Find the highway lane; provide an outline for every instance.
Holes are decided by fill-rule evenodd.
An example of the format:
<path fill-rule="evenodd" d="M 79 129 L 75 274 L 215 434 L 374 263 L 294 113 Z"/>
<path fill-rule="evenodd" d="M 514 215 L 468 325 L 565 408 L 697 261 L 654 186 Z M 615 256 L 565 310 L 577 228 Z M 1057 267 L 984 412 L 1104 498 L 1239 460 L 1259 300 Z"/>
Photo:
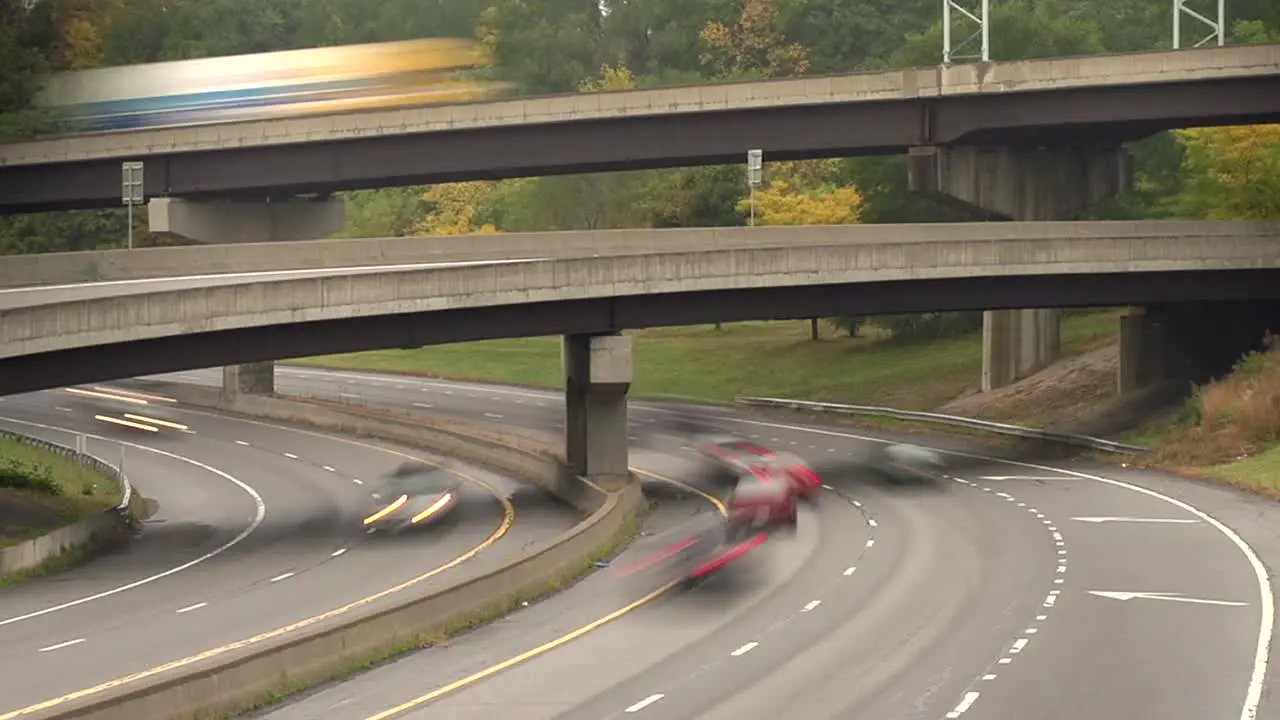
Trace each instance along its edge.
<path fill-rule="evenodd" d="M 161 510 L 131 549 L 63 575 L 19 586 L 3 597 L 8 623 L 0 626 L 0 662 L 25 670 L 0 677 L 0 713 L 274 630 L 421 577 L 399 594 L 419 593 L 481 573 L 573 525 L 571 513 L 523 485 L 468 467 L 463 472 L 489 485 L 514 505 L 520 521 L 489 551 L 441 572 L 431 572 L 480 546 L 506 521 L 499 498 L 482 487 L 465 486 L 457 513 L 424 531 L 395 537 L 367 536 L 360 522 L 371 501 L 364 485 L 416 453 L 217 416 L 176 411 L 195 432 L 142 438 L 73 413 L 57 392 L 5 398 L 0 408 L 6 427 L 69 444 L 71 434 L 47 428 L 62 427 L 142 444 L 169 455 L 130 447 L 125 467 L 145 495 L 158 499 Z M 237 479 L 261 497 L 266 510 L 259 526 L 221 553 L 171 575 L 119 592 L 110 592 L 200 558 L 219 537 L 244 530 L 254 519 L 241 502 L 217 494 L 219 486 L 250 497 L 218 472 Z M 179 455 L 211 469 L 201 476 L 180 465 Z M 140 629 L 150 640 L 138 642 Z"/>
<path fill-rule="evenodd" d="M 499 260 L 480 260 L 427 263 L 375 265 L 301 270 L 281 270 L 243 273 L 227 273 L 95 282 L 0 289 L 0 310 L 59 302 L 64 302 L 183 289 L 245 284 L 269 280 L 289 280 L 339 276 L 351 276 L 378 273 L 403 272 L 433 268 L 466 267 L 534 262 L 543 258 L 515 258 Z"/>
<path fill-rule="evenodd" d="M 635 654 L 651 640 L 647 633 L 613 643 L 593 639 L 626 632 L 628 620 L 620 620 L 578 642 L 595 648 L 595 654 L 574 646 L 549 654 L 479 685 L 468 703 L 469 689 L 435 702 L 431 711 L 450 717 L 498 717 L 496 708 L 533 707 L 578 708 L 566 717 L 601 717 L 650 700 L 651 712 L 666 717 L 753 717 L 804 707 L 807 713 L 878 717 L 940 717 L 947 712 L 982 717 L 1107 717 L 1157 714 L 1176 718 L 1244 717 L 1263 685 L 1257 651 L 1261 633 L 1270 638 L 1272 607 L 1260 597 L 1259 570 L 1227 530 L 1164 497 L 1142 492 L 1150 477 L 1106 469 L 1107 476 L 1123 475 L 1134 483 L 1117 484 L 1097 475 L 999 463 L 989 468 L 968 468 L 959 487 L 1004 509 L 1005 518 L 985 520 L 997 542 L 1014 540 L 1016 517 L 1033 519 L 1048 542 L 1047 556 L 985 566 L 984 585 L 1007 569 L 1043 562 L 1053 581 L 1039 591 L 1035 613 L 1014 620 L 1015 627 L 980 623 L 971 613 L 1024 601 L 1034 582 L 971 601 L 947 638 L 968 630 L 974 638 L 930 641 L 928 652 L 915 657 L 905 648 L 870 654 L 878 663 L 928 666 L 941 643 L 951 642 L 956 651 L 935 673 L 907 677 L 896 690 L 880 684 L 864 695 L 849 686 L 860 673 L 831 670 L 853 667 L 875 641 L 854 619 L 823 626 L 818 645 L 759 644 L 740 656 L 758 664 L 725 661 L 692 687 L 684 680 L 700 667 L 692 652 L 670 650 L 660 667 L 613 682 L 599 653 L 619 643 Z M 546 393 L 394 378 L 374 378 L 394 392 L 397 385 L 416 386 L 435 410 L 449 398 L 468 394 L 474 420 L 498 413 L 511 423 L 517 413 L 542 426 L 553 407 Z M 739 418 L 757 439 L 809 451 L 810 457 L 864 452 L 868 441 L 844 431 Z M 1198 499 L 1243 525 L 1259 514 L 1257 505 L 1217 488 Z M 555 665 L 594 657 L 592 681 L 567 682 L 552 693 L 542 681 Z M 952 533 L 977 521 L 931 518 L 947 530 L 909 555 L 927 557 L 930 546 L 954 555 L 965 546 Z M 342 384 L 368 398 L 380 391 L 367 374 L 340 374 Z M 855 491 L 876 512 L 889 512 L 871 487 L 857 486 Z M 901 511 L 927 524 L 930 512 L 917 500 Z M 1126 592 L 1179 594 L 1175 600 L 1141 596 L 1125 600 Z M 521 393 L 535 409 L 514 410 L 513 393 Z M 561 689 L 567 686 L 604 691 L 594 698 Z M 990 646 L 1003 632 L 1002 645 L 984 656 L 978 646 Z M 512 717 L 543 717 L 542 711 L 522 710 Z M 751 635 L 753 624 L 734 623 L 736 631 Z M 1165 493 L 1185 492 L 1184 483 L 1167 485 Z M 386 698 L 388 689 L 376 684 L 370 694 Z M 400 410 L 413 408 L 399 391 Z M 451 385 L 452 397 L 437 391 Z M 475 695 L 490 699 L 477 706 Z M 961 679 L 960 690 L 947 684 Z"/>

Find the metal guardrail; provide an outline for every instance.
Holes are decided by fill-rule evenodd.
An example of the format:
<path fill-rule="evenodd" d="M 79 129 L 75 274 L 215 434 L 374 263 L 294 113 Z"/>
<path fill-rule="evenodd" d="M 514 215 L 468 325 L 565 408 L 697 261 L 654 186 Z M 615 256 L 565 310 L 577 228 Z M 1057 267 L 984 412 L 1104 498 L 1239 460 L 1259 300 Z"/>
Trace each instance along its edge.
<path fill-rule="evenodd" d="M 1031 439 L 1041 440 L 1106 452 L 1135 454 L 1149 452 L 1148 448 L 1082 435 L 1075 435 L 975 419 L 929 412 L 909 411 L 877 406 L 864 406 L 773 398 L 737 397 L 734 403 L 745 406 L 797 410 L 852 415 L 865 415 L 885 417 L 899 420 L 932 423 Z"/>
<path fill-rule="evenodd" d="M 121 501 L 114 510 L 127 514 L 132 498 L 132 486 L 123 469 L 124 461 L 124 446 L 121 444 L 121 459 L 120 466 L 115 466 L 87 452 L 87 436 L 80 434 L 76 435 L 76 447 L 70 447 L 0 428 L 0 438 L 10 439 L 49 452 L 66 457 L 115 481 L 121 492 Z"/>

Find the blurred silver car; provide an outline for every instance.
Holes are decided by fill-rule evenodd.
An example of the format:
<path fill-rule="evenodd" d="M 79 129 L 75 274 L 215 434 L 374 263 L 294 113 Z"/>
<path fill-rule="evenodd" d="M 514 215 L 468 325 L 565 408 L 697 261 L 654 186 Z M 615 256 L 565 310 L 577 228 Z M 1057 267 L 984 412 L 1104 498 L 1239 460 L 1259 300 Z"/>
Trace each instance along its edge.
<path fill-rule="evenodd" d="M 870 466 L 888 480 L 895 483 L 918 482 L 934 482 L 945 478 L 947 469 L 940 453 L 928 448 L 907 444 L 894 444 L 883 447 L 873 458 Z"/>
<path fill-rule="evenodd" d="M 385 476 L 371 495 L 372 512 L 362 520 L 367 528 L 398 532 L 411 527 L 421 526 L 447 515 L 457 504 L 461 480 L 450 469 L 418 462 L 407 462 Z"/>

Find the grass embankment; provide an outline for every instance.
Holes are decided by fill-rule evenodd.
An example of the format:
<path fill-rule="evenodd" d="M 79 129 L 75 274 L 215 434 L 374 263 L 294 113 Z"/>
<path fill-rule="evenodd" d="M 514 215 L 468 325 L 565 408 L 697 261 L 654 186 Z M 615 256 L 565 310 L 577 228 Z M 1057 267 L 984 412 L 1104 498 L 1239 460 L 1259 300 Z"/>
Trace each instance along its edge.
<path fill-rule="evenodd" d="M 875 327 L 865 328 L 860 337 L 848 338 L 825 326 L 820 341 L 811 341 L 808 321 L 731 323 L 718 330 L 709 325 L 640 330 L 629 333 L 633 338 L 634 375 L 631 396 L 717 402 L 731 401 L 735 396 L 762 396 L 888 406 L 905 409 L 932 409 L 976 386 L 981 379 L 981 333 L 933 342 L 898 343 Z M 560 338 L 542 337 L 487 341 L 404 350 L 385 350 L 310 358 L 293 362 L 317 366 L 403 373 L 443 378 L 554 388 L 562 387 Z M 1064 356 L 1076 355 L 1112 341 L 1118 326 L 1115 312 L 1102 311 L 1065 319 L 1062 332 Z"/>
<path fill-rule="evenodd" d="M 1232 374 L 1198 389 L 1186 403 L 1174 412 L 1153 420 L 1131 436 L 1130 441 L 1152 447 L 1155 451 L 1146 463 L 1259 491 L 1280 498 L 1280 343 L 1273 340 L 1268 351 L 1251 353 L 1240 361 Z"/>
<path fill-rule="evenodd" d="M 44 534 L 94 513 L 102 511 L 119 503 L 121 494 L 112 480 L 70 459 L 16 440 L 0 437 L 0 547 L 12 545 Z"/>

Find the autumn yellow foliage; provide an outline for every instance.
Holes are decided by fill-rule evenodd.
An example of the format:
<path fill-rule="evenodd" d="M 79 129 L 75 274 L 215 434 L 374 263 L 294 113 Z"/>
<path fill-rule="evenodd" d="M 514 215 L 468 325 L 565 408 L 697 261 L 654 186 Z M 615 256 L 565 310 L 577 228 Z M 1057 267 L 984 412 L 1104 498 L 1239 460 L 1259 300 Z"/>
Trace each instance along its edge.
<path fill-rule="evenodd" d="M 472 234 L 490 234 L 499 232 L 493 224 L 476 222 L 478 210 L 485 198 L 494 192 L 497 184 L 491 181 L 470 181 L 429 186 L 422 197 L 431 209 L 414 224 L 413 235 L 437 235 L 446 236 Z"/>
<path fill-rule="evenodd" d="M 764 189 L 756 193 L 755 204 L 755 224 L 760 225 L 833 225 L 858 223 L 863 197 L 854 187 L 829 187 L 805 191 L 788 180 L 774 180 Z M 737 210 L 747 215 L 751 209 L 750 197 L 738 202 Z"/>
<path fill-rule="evenodd" d="M 1251 220 L 1280 218 L 1280 124 L 1203 128 L 1176 131 L 1185 149 L 1184 167 L 1188 174 L 1187 202 L 1200 215 L 1214 220 L 1232 219 Z"/>

